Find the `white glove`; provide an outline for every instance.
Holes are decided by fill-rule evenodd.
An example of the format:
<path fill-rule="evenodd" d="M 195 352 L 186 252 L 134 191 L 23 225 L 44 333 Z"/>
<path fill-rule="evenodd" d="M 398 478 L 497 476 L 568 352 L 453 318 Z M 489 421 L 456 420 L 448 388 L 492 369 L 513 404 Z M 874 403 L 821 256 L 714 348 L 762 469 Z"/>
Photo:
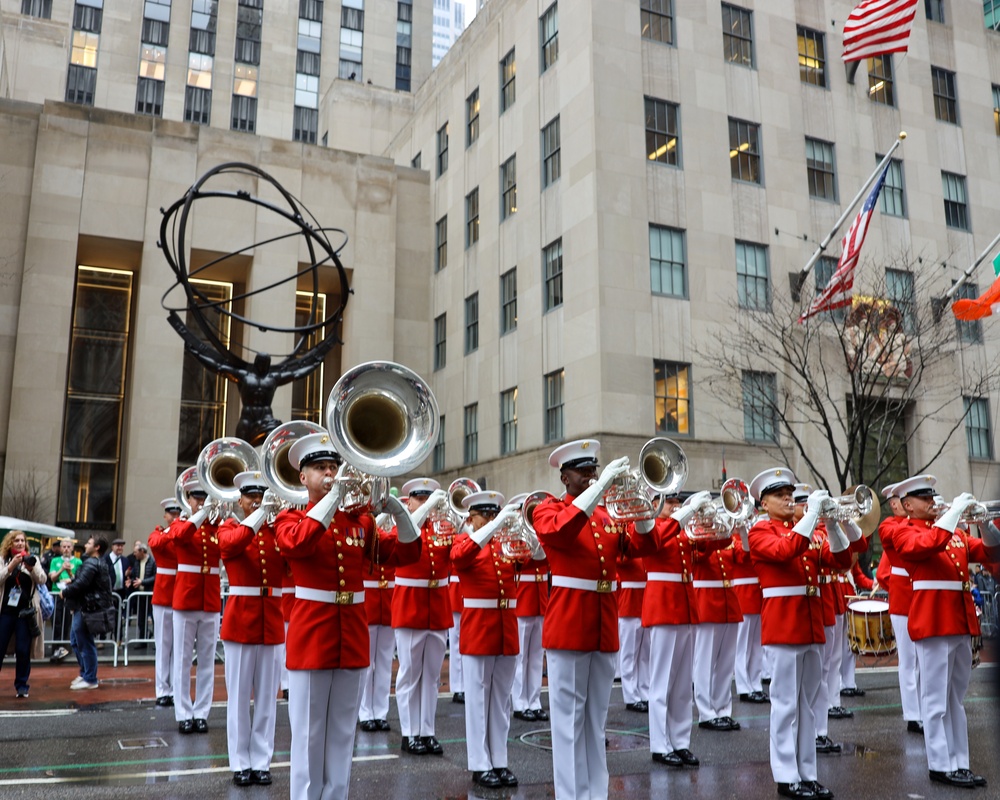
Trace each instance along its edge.
<path fill-rule="evenodd" d="M 208 498 L 199 510 L 191 515 L 187 521 L 194 525 L 195 531 L 202 525 L 211 513 L 216 510 L 217 504 L 212 498 Z"/>
<path fill-rule="evenodd" d="M 443 500 L 447 497 L 447 492 L 442 489 L 438 489 L 431 493 L 425 502 L 412 513 L 413 522 L 417 529 L 421 529 L 427 518 L 434 508 Z"/>
<path fill-rule="evenodd" d="M 519 513 L 519 506 L 508 503 L 491 521 L 487 523 L 478 530 L 469 532 L 470 537 L 475 543 L 481 547 L 485 546 L 490 540 L 500 529 L 506 520 Z"/>
<path fill-rule="evenodd" d="M 815 490 L 809 496 L 807 503 L 807 509 L 801 520 L 794 526 L 793 531 L 810 540 L 818 522 L 821 510 L 825 508 L 829 499 L 829 493 L 825 490 Z"/>
<path fill-rule="evenodd" d="M 854 520 L 848 519 L 842 523 L 842 528 L 849 542 L 853 543 L 858 541 L 862 538 L 863 534 L 862 530 Z"/>
<path fill-rule="evenodd" d="M 343 484 L 339 481 L 335 480 L 329 492 L 323 497 L 307 512 L 306 516 L 320 523 L 324 528 L 328 528 L 340 502 Z M 338 471 L 337 478 L 341 478 L 349 466 L 344 462 Z"/>
<path fill-rule="evenodd" d="M 615 478 L 627 472 L 629 468 L 628 456 L 611 461 L 604 469 L 601 474 L 592 485 L 587 488 L 574 500 L 573 505 L 585 513 L 589 518 L 602 500 L 604 494 Z"/>
<path fill-rule="evenodd" d="M 736 525 L 736 530 L 739 535 L 743 550 L 746 552 L 750 552 L 749 539 L 748 540 L 749 525 L 745 524 Z"/>
<path fill-rule="evenodd" d="M 546 558 L 546 554 L 543 548 L 535 537 L 532 549 L 532 560 L 543 560 Z"/>
<path fill-rule="evenodd" d="M 638 534 L 648 534 L 655 528 L 655 519 L 649 519 L 647 520 L 638 520 L 634 522 L 634 528 Z"/>
<path fill-rule="evenodd" d="M 934 524 L 934 526 L 945 530 L 951 533 L 954 533 L 962 515 L 965 511 L 975 500 L 974 496 L 969 493 L 962 493 L 953 500 L 949 508 Z"/>
<path fill-rule="evenodd" d="M 708 491 L 700 491 L 691 496 L 684 504 L 671 514 L 671 519 L 675 520 L 682 529 L 693 515 L 707 502 L 711 502 L 711 493 Z"/>
<path fill-rule="evenodd" d="M 417 540 L 420 534 L 420 527 L 416 525 L 409 511 L 398 498 L 390 495 L 385 504 L 386 514 L 390 515 L 395 523 L 397 531 L 397 538 L 400 543 L 410 543 Z"/>
<path fill-rule="evenodd" d="M 267 512 L 263 504 L 255 510 L 243 520 L 242 525 L 252 529 L 254 533 L 258 533 L 261 526 L 265 520 Z"/>
<path fill-rule="evenodd" d="M 269 489 L 265 491 L 260 508 L 264 510 L 267 515 L 278 513 L 282 507 L 282 502 L 272 490 Z"/>
<path fill-rule="evenodd" d="M 1000 546 L 1000 531 L 992 520 L 988 520 L 985 524 L 979 526 L 983 541 L 986 546 L 991 548 Z"/>
<path fill-rule="evenodd" d="M 826 527 L 828 535 L 829 546 L 832 553 L 839 553 L 847 550 L 850 544 L 848 537 L 844 532 L 841 526 L 840 522 L 831 519 L 826 521 Z"/>

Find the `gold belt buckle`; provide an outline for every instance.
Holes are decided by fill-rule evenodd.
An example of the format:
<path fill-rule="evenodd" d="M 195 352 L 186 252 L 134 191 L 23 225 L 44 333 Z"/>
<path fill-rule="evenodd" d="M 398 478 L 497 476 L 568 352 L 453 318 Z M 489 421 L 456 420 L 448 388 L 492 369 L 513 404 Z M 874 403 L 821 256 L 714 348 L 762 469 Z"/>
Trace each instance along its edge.
<path fill-rule="evenodd" d="M 691 582 L 691 578 L 688 573 L 687 574 L 686 572 L 682 574 L 682 583 L 689 583 Z"/>
<path fill-rule="evenodd" d="M 434 589 L 438 588 L 440 581 L 437 579 L 430 579 L 428 582 L 428 588 Z"/>
<path fill-rule="evenodd" d="M 388 580 L 386 579 L 380 579 L 378 582 L 378 588 L 380 589 L 384 589 L 388 587 Z"/>
<path fill-rule="evenodd" d="M 508 608 L 509 600 L 508 598 L 500 598 L 498 601 L 498 608 L 502 610 Z"/>
<path fill-rule="evenodd" d="M 971 591 L 971 587 L 970 582 L 966 581 L 962 583 L 962 587 L 963 591 L 967 592 Z"/>
<path fill-rule="evenodd" d="M 210 570 L 211 569 L 207 566 L 203 566 L 201 569 L 201 574 L 209 574 Z"/>
<path fill-rule="evenodd" d="M 602 579 L 597 581 L 597 586 L 596 591 L 599 593 L 612 593 L 612 581 L 606 579 Z"/>
<path fill-rule="evenodd" d="M 731 588 L 731 582 L 728 580 L 723 580 L 723 589 L 727 589 Z"/>
<path fill-rule="evenodd" d="M 354 603 L 354 592 L 346 591 L 338 591 L 335 596 L 335 604 L 340 605 L 349 605 Z"/>
<path fill-rule="evenodd" d="M 808 585 L 806 588 L 806 597 L 814 597 L 818 595 L 818 587 L 813 585 Z"/>

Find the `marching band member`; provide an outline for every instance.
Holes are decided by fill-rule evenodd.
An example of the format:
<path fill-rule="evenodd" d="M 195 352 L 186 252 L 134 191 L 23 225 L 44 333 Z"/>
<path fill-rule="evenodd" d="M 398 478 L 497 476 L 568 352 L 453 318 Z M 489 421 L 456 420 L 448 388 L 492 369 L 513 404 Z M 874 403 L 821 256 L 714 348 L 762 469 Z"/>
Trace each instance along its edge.
<path fill-rule="evenodd" d="M 462 589 L 459 575 L 453 570 L 449 577 L 449 601 L 452 612 L 452 625 L 448 630 L 449 684 L 453 693 L 452 702 L 462 705 L 465 701 L 464 674 L 461 647 L 461 619 L 463 606 L 462 601 Z"/>
<path fill-rule="evenodd" d="M 889 596 L 889 611 L 896 642 L 898 662 L 898 677 L 903 715 L 909 732 L 923 734 L 919 703 L 920 679 L 914 646 L 908 632 L 908 617 L 912 596 L 911 579 L 902 559 L 898 556 L 896 539 L 905 535 L 904 531 L 908 529 L 907 513 L 903 506 L 898 483 L 883 489 L 883 496 L 887 493 L 893 516 L 885 518 L 879 526 L 878 533 L 883 549 L 883 557 L 879 567 L 879 583 L 887 588 Z"/>
<path fill-rule="evenodd" d="M 1000 554 L 1000 536 L 992 526 L 982 526 L 983 539 L 974 538 L 957 528 L 965 511 L 977 501 L 971 494 L 964 493 L 955 498 L 948 509 L 935 521 L 934 499 L 936 479 L 927 475 L 908 478 L 895 486 L 909 522 L 895 532 L 894 542 L 897 556 L 901 557 L 912 582 L 912 596 L 908 618 L 909 633 L 914 645 L 920 677 L 920 705 L 930 780 L 967 789 L 986 785 L 986 779 L 969 770 L 968 724 L 963 703 L 971 677 L 972 659 L 971 639 L 981 632 L 970 590 L 969 562 L 996 561 Z"/>
<path fill-rule="evenodd" d="M 770 760 L 779 795 L 795 798 L 831 798 L 834 793 L 817 782 L 814 709 L 822 678 L 821 648 L 824 640 L 822 600 L 819 595 L 819 566 L 825 562 L 849 566 L 848 541 L 836 523 L 829 524 L 830 543 L 815 544 L 812 539 L 822 511 L 831 501 L 827 492 L 818 490 L 810 494 L 803 518 L 794 523 L 793 489 L 796 479 L 791 471 L 784 467 L 761 471 L 750 484 L 750 491 L 769 517 L 756 523 L 748 533 L 747 545 L 762 586 L 762 642 L 771 654 L 775 680 L 771 683 Z"/>
<path fill-rule="evenodd" d="M 468 513 L 466 530 L 457 536 L 452 548 L 452 565 L 463 587 L 462 629 L 461 648 L 469 679 L 465 705 L 466 734 L 469 766 L 474 782 L 486 788 L 511 787 L 518 785 L 518 779 L 508 767 L 507 744 L 510 722 L 510 701 L 518 644 L 514 561 L 503 555 L 501 547 L 494 537 L 506 520 L 517 513 L 517 507 L 512 504 L 502 509 L 505 497 L 498 492 L 482 491 L 467 495 L 461 502 Z"/>
<path fill-rule="evenodd" d="M 633 536 L 632 541 L 638 554 L 643 554 L 647 575 L 647 590 L 644 597 L 642 623 L 649 630 L 650 648 L 650 689 L 649 712 L 650 746 L 652 761 L 674 767 L 698 767 L 700 762 L 689 749 L 693 722 L 693 678 L 692 674 L 694 634 L 693 627 L 697 622 L 697 608 L 691 576 L 693 559 L 691 542 L 683 527 L 697 509 L 691 501 L 682 507 L 679 494 L 667 495 L 653 529 L 649 534 Z M 696 503 L 702 502 L 711 496 L 703 491 L 690 499 Z"/>
<path fill-rule="evenodd" d="M 543 669 L 542 626 L 549 600 L 549 564 L 543 549 L 539 547 L 537 553 L 525 564 L 516 564 L 516 589 L 519 651 L 516 658 L 514 681 L 512 687 L 513 716 L 528 722 L 549 720 L 549 714 L 541 705 L 541 689 Z M 528 494 L 522 494 L 510 501 L 520 508 Z"/>
<path fill-rule="evenodd" d="M 747 558 L 734 558 L 731 580 L 733 591 L 737 598 L 743 619 L 737 629 L 735 680 L 739 701 L 759 704 L 768 703 L 768 698 L 763 689 L 763 671 L 764 667 L 763 648 L 761 641 L 761 621 L 760 614 L 762 598 L 759 580 L 751 560 Z M 732 542 L 738 556 L 742 551 L 742 543 L 739 533 L 733 533 Z"/>
<path fill-rule="evenodd" d="M 399 665 L 396 678 L 396 698 L 402 736 L 401 750 L 414 755 L 443 755 L 443 749 L 434 734 L 439 680 L 445 652 L 446 632 L 453 622 L 448 591 L 449 583 L 451 542 L 436 542 L 433 523 L 428 519 L 432 510 L 447 497 L 438 482 L 428 478 L 417 478 L 404 483 L 402 490 L 414 523 L 422 535 L 423 544 L 418 560 L 396 570 L 392 615 Z"/>
<path fill-rule="evenodd" d="M 173 540 L 177 562 L 177 572 L 172 600 L 173 616 L 173 685 L 175 692 L 175 717 L 181 734 L 208 733 L 207 719 L 214 694 L 214 667 L 221 612 L 220 555 L 216 524 L 208 519 L 216 503 L 206 503 L 208 495 L 196 477 L 183 484 L 192 513 L 188 520 L 178 520 L 163 534 L 163 538 Z M 198 652 L 194 703 L 191 697 L 191 671 L 195 648 Z"/>
<path fill-rule="evenodd" d="M 246 471 L 237 474 L 232 481 L 241 494 L 237 503 L 245 516 L 242 524 L 231 518 L 218 528 L 219 546 L 230 584 L 229 595 L 222 620 L 221 633 L 225 655 L 225 676 L 227 691 L 227 735 L 230 770 L 234 772 L 233 783 L 238 786 L 271 784 L 270 766 L 273 754 L 279 672 L 278 646 L 285 641 L 280 592 L 286 565 L 277 545 L 273 528 L 266 522 L 271 505 L 263 503 L 267 486 L 260 472 Z M 253 697 L 253 720 L 249 709 Z"/>
<path fill-rule="evenodd" d="M 861 697 L 865 695 L 865 691 L 856 686 L 856 658 L 854 653 L 850 648 L 850 642 L 847 633 L 847 617 L 845 613 L 843 643 L 843 653 L 841 665 L 841 687 L 839 692 L 841 697 Z M 840 585 L 842 590 L 845 594 L 845 604 L 848 596 L 855 595 L 863 591 L 871 591 L 874 586 L 872 579 L 866 576 L 859 561 L 855 561 L 850 573 L 850 579 L 846 575 Z M 853 589 L 850 583 L 853 579 Z"/>
<path fill-rule="evenodd" d="M 648 632 L 641 624 L 643 600 L 646 583 L 646 571 L 640 558 L 620 554 L 617 563 L 619 583 L 617 592 L 619 639 L 620 643 L 619 658 L 619 670 L 624 702 L 627 710 L 647 713 L 649 693 L 649 647 Z"/>
<path fill-rule="evenodd" d="M 376 574 L 364 579 L 366 616 L 368 623 L 370 646 L 370 663 L 363 678 L 359 716 L 361 729 L 366 732 L 389 731 L 391 727 L 387 721 L 395 645 L 391 608 L 394 589 L 395 568 L 391 564 L 382 563 L 375 565 Z M 391 526 L 391 517 L 382 514 L 377 522 Z"/>
<path fill-rule="evenodd" d="M 157 567 L 151 603 L 154 625 L 156 706 L 163 707 L 174 706 L 173 691 L 173 615 L 172 604 L 177 564 L 173 541 L 162 535 L 179 519 L 182 510 L 178 501 L 170 496 L 159 503 L 163 509 L 164 527 L 157 526 L 147 539 Z"/>
<path fill-rule="evenodd" d="M 599 503 L 614 479 L 628 471 L 628 458 L 614 460 L 597 476 L 599 444 L 596 440 L 579 440 L 562 445 L 551 453 L 548 463 L 559 471 L 566 496 L 538 504 L 532 522 L 552 568 L 552 586 L 549 605 L 543 624 L 543 645 L 547 651 L 555 792 L 557 800 L 607 798 L 609 782 L 605 744 L 605 728 L 618 651 L 617 604 L 615 599 L 617 554 L 629 551 L 626 525 L 611 520 Z"/>
<path fill-rule="evenodd" d="M 408 514 L 396 498 L 390 498 L 385 509 L 395 518 L 399 537 L 379 533 L 370 514 L 348 514 L 338 508 L 343 486 L 332 479 L 344 470 L 326 432 L 299 437 L 288 450 L 289 465 L 300 470 L 300 481 L 307 489 L 309 502 L 305 510 L 287 509 L 278 514 L 275 524 L 277 544 L 291 568 L 296 586 L 286 645 L 286 658 L 289 671 L 289 717 L 291 732 L 291 800 L 341 800 L 348 795 L 361 681 L 369 656 L 367 619 L 364 607 L 363 577 L 368 563 L 394 557 L 399 561 L 417 558 L 421 542 Z"/>

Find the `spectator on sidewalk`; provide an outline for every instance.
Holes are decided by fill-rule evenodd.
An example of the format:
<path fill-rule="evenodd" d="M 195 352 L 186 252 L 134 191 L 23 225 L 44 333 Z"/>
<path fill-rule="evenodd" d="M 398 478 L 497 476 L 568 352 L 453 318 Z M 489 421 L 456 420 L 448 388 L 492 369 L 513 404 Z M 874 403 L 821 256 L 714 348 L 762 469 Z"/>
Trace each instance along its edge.
<path fill-rule="evenodd" d="M 80 668 L 80 675 L 69 685 L 72 690 L 96 689 L 98 685 L 97 668 L 97 650 L 94 638 L 84 621 L 83 609 L 89 612 L 110 608 L 113 604 L 110 579 L 103 557 L 108 547 L 105 538 L 91 536 L 85 546 L 85 558 L 76 576 L 62 591 L 63 596 L 74 612 L 70 640 Z"/>
<path fill-rule="evenodd" d="M 0 669 L 12 639 L 15 658 L 15 682 L 17 698 L 28 698 L 31 658 L 42 658 L 44 645 L 41 629 L 41 615 L 36 585 L 45 583 L 45 574 L 37 558 L 28 552 L 25 532 L 13 529 L 5 535 L 0 546 L 0 589 L 2 593 L 0 612 Z"/>
<path fill-rule="evenodd" d="M 55 608 L 53 616 L 53 632 L 52 639 L 57 642 L 67 641 L 70 637 L 71 615 L 61 594 L 63 589 L 76 575 L 82 562 L 73 552 L 73 540 L 66 538 L 59 542 L 60 554 L 51 560 L 48 571 L 51 592 L 55 601 Z M 52 661 L 60 661 L 69 655 L 69 650 L 61 643 L 52 655 Z"/>
<path fill-rule="evenodd" d="M 155 560 L 144 542 L 137 540 L 134 545 L 130 577 L 126 579 L 126 601 L 128 596 L 136 592 L 152 592 L 154 584 L 156 569 Z M 138 639 L 143 640 L 147 639 L 147 625 L 150 612 L 150 597 L 144 595 L 136 598 L 129 606 L 129 614 L 136 617 L 137 623 Z M 135 649 L 146 649 L 148 645 L 144 642 L 134 645 Z"/>
<path fill-rule="evenodd" d="M 109 552 L 101 556 L 110 578 L 112 591 L 120 600 L 120 620 L 124 619 L 125 602 L 129 592 L 126 582 L 130 580 L 132 569 L 132 555 L 124 556 L 125 539 L 117 538 L 112 541 Z M 109 634 L 107 638 L 120 641 L 124 638 L 124 632 L 119 630 L 114 634 Z"/>

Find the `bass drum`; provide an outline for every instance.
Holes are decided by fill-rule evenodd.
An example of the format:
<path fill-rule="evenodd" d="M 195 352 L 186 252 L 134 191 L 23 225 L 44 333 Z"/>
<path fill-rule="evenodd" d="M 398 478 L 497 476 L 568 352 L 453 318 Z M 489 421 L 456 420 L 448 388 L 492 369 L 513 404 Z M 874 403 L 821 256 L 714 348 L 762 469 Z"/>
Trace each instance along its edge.
<path fill-rule="evenodd" d="M 888 603 L 878 600 L 856 599 L 848 604 L 847 613 L 847 632 L 850 649 L 855 655 L 886 656 L 896 653 L 896 643 L 889 612 Z"/>

